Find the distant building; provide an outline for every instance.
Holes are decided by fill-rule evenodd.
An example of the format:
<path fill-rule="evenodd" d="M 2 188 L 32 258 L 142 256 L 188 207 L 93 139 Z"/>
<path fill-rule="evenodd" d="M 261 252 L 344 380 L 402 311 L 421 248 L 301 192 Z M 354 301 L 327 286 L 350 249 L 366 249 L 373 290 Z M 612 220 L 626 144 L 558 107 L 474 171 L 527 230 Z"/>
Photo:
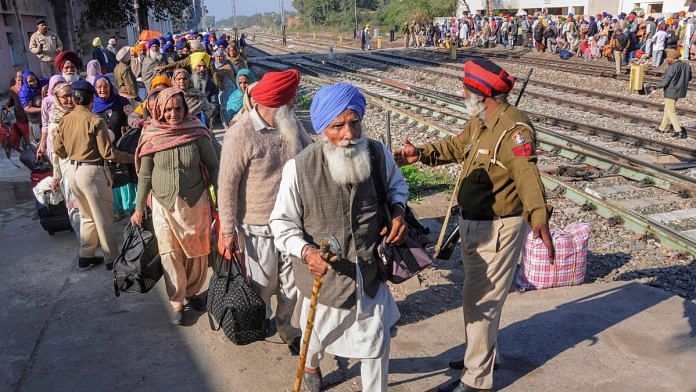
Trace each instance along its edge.
<path fill-rule="evenodd" d="M 0 5 L 0 13 L 2 17 L 0 21 L 0 70 L 0 94 L 6 93 L 13 79 L 14 73 L 5 71 L 31 70 L 39 71 L 39 62 L 35 55 L 28 50 L 29 37 L 37 30 L 36 23 L 36 17 L 46 18 L 49 29 L 57 34 L 63 43 L 64 50 L 76 51 L 82 58 L 85 63 L 91 59 L 92 43 L 93 38 L 99 36 L 105 46 L 110 37 L 117 38 L 117 46 L 132 45 L 136 43 L 139 34 L 135 25 L 129 25 L 121 29 L 106 30 L 98 26 L 83 26 L 79 25 L 79 19 L 86 6 L 86 0 L 55 1 L 41 0 L 1 0 Z M 169 19 L 157 20 L 150 11 L 149 20 L 149 29 L 160 31 L 164 33 L 172 31 L 172 24 Z"/>
<path fill-rule="evenodd" d="M 594 15 L 605 12 L 615 15 L 621 12 L 627 13 L 636 8 L 642 8 L 646 14 L 663 14 L 668 16 L 681 11 L 687 11 L 692 7 L 696 0 L 657 0 L 641 2 L 636 2 L 624 0 L 490 0 L 491 10 L 496 11 L 504 10 L 514 14 L 520 10 L 524 10 L 531 15 L 538 10 L 546 9 L 549 15 L 566 15 L 570 13 L 577 15 Z M 486 0 L 457 0 L 457 16 L 480 14 L 486 14 Z"/>

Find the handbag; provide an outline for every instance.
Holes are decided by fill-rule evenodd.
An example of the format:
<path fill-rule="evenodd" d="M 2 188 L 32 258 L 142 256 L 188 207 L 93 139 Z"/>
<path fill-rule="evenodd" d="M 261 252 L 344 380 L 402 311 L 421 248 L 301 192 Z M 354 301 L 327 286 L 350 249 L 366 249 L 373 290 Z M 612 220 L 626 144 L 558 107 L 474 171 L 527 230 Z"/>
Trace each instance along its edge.
<path fill-rule="evenodd" d="M 163 269 L 153 226 L 151 215 L 146 208 L 143 218 L 143 227 L 138 227 L 129 222 L 124 232 L 124 242 L 119 255 L 114 264 L 113 271 L 115 296 L 120 296 L 120 292 L 145 293 L 152 289 L 163 275 Z"/>
<path fill-rule="evenodd" d="M 131 128 L 119 138 L 115 145 L 115 149 L 126 152 L 130 154 L 135 154 L 138 145 L 142 130 L 141 128 Z"/>
<path fill-rule="evenodd" d="M 408 234 L 406 239 L 402 244 L 396 245 L 386 244 L 386 236 L 377 247 L 377 254 L 379 258 L 378 269 L 383 279 L 396 284 L 401 283 L 411 278 L 432 264 L 432 259 L 425 250 L 428 240 L 429 230 L 422 225 L 413 211 L 406 204 L 404 220 L 408 228 Z M 381 171 L 378 167 L 379 161 L 376 154 L 381 153 L 376 150 L 372 143 L 369 143 L 372 171 L 371 175 L 378 200 L 383 207 L 387 218 L 387 228 L 391 222 L 390 214 L 386 197 L 385 181 L 382 177 Z"/>
<path fill-rule="evenodd" d="M 239 260 L 239 253 L 237 248 L 231 255 L 229 262 L 225 256 L 214 250 L 211 252 L 210 260 L 213 267 L 213 273 L 209 282 L 207 302 L 207 313 L 211 329 L 215 331 L 222 329 L 226 337 L 233 343 L 237 345 L 243 345 L 266 339 L 266 306 L 262 298 L 254 291 L 247 281 L 243 273 L 242 264 Z"/>

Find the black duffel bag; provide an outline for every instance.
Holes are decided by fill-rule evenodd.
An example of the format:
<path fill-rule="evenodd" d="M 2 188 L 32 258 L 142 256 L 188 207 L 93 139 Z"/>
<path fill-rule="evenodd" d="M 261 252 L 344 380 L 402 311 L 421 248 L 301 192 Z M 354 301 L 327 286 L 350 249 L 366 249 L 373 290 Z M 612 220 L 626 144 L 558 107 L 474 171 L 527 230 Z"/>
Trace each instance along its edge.
<path fill-rule="evenodd" d="M 229 261 L 214 248 L 210 257 L 214 271 L 209 283 L 207 302 L 207 313 L 211 328 L 215 331 L 222 329 L 228 339 L 237 345 L 244 345 L 265 339 L 266 329 L 265 317 L 266 313 L 266 306 L 262 298 L 254 291 L 246 280 L 236 250 Z"/>
<path fill-rule="evenodd" d="M 124 243 L 120 253 L 113 266 L 115 296 L 119 296 L 121 292 L 145 293 L 152 289 L 162 276 L 163 271 L 156 238 L 154 232 L 151 214 L 146 210 L 143 214 L 143 227 L 138 227 L 129 222 L 124 232 Z"/>

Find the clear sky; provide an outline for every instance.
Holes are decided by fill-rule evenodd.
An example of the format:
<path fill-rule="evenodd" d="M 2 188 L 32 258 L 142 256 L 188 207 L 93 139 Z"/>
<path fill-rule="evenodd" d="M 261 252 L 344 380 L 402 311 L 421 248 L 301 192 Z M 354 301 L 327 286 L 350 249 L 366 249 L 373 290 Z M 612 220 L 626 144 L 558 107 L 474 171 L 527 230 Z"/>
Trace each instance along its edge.
<path fill-rule="evenodd" d="M 280 0 L 236 0 L 237 4 L 237 15 L 254 15 L 257 11 L 261 13 L 268 12 L 279 12 L 280 6 Z M 225 19 L 232 16 L 232 0 L 205 0 L 205 4 L 207 5 L 209 15 L 215 15 L 217 20 Z M 284 0 L 285 11 L 294 10 L 291 4 L 293 0 Z"/>

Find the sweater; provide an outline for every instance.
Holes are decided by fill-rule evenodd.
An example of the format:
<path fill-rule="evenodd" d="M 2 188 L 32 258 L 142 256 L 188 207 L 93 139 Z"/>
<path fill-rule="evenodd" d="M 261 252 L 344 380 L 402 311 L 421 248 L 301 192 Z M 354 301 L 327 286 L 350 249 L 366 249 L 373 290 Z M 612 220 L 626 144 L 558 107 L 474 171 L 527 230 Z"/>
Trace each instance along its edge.
<path fill-rule="evenodd" d="M 665 72 L 663 81 L 656 86 L 664 89 L 664 98 L 671 99 L 681 99 L 686 97 L 688 85 L 692 77 L 691 67 L 688 63 L 677 60 L 670 64 Z"/>
<path fill-rule="evenodd" d="M 267 225 L 276 200 L 284 164 L 311 142 L 309 136 L 300 128 L 296 146 L 290 149 L 277 130 L 266 128 L 257 130 L 252 121 L 251 114 L 257 115 L 256 110 L 239 115 L 239 119 L 226 131 L 223 142 L 219 180 L 218 201 L 222 233 L 234 233 L 237 225 L 241 223 L 260 226 Z"/>
<path fill-rule="evenodd" d="M 206 189 L 206 185 L 201 172 L 201 163 L 206 167 L 212 184 L 216 184 L 219 166 L 216 152 L 210 139 L 206 137 L 200 137 L 194 141 L 180 146 L 141 157 L 138 182 L 136 208 L 139 212 L 144 210 L 146 200 L 150 191 L 160 204 L 170 210 L 173 206 L 178 195 L 190 206 L 194 206 Z"/>

